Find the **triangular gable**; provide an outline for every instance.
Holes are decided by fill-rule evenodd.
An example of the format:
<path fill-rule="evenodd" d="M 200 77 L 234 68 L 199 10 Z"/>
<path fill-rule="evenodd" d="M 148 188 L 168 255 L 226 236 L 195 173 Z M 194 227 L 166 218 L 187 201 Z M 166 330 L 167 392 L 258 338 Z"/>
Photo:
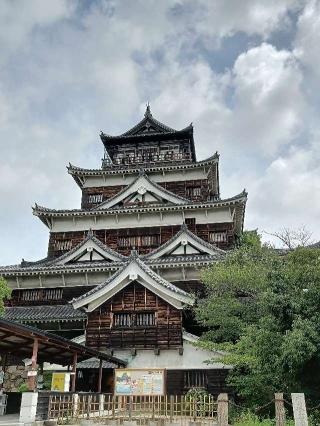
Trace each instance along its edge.
<path fill-rule="evenodd" d="M 127 257 L 120 254 L 105 245 L 99 240 L 89 231 L 88 235 L 83 241 L 68 252 L 51 262 L 50 261 L 50 265 L 63 265 L 71 263 L 84 262 L 93 262 L 98 261 L 117 262 L 127 260 Z"/>
<path fill-rule="evenodd" d="M 177 195 L 165 189 L 156 183 L 150 180 L 144 172 L 141 172 L 135 181 L 121 191 L 115 196 L 110 198 L 94 208 L 95 209 L 104 209 L 119 206 L 124 206 L 132 204 L 149 203 L 161 203 L 184 204 L 188 203 L 188 200 Z"/>
<path fill-rule="evenodd" d="M 178 309 L 182 309 L 186 305 L 192 305 L 195 301 L 188 293 L 180 289 L 164 279 L 153 271 L 135 255 L 130 257 L 130 260 L 125 264 L 123 268 L 118 271 L 105 282 L 90 291 L 84 295 L 72 301 L 73 307 L 76 309 L 85 307 L 88 313 L 96 309 L 124 288 L 134 281 L 138 282 L 152 292 L 157 295 L 171 305 Z"/>
<path fill-rule="evenodd" d="M 144 117 L 138 124 L 121 135 L 122 136 L 126 136 L 142 134 L 149 133 L 162 133 L 175 132 L 176 130 L 160 122 L 153 117 L 150 109 L 150 105 L 148 105 L 145 112 Z"/>
<path fill-rule="evenodd" d="M 142 257 L 145 259 L 157 259 L 162 257 L 169 256 L 200 255 L 209 255 L 221 258 L 225 256 L 225 251 L 220 249 L 205 241 L 200 238 L 189 230 L 186 225 L 182 225 L 181 230 L 168 241 L 158 248 Z"/>

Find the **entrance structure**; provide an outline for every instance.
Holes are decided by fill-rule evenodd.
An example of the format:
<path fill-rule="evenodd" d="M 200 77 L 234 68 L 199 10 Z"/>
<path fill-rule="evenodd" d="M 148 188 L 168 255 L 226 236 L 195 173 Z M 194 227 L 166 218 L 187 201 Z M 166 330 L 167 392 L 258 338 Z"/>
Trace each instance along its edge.
<path fill-rule="evenodd" d="M 205 361 L 220 355 L 195 348 L 196 336 L 201 330 L 194 320 L 190 310 L 196 297 L 203 291 L 199 273 L 200 269 L 224 258 L 226 251 L 233 248 L 242 231 L 247 197 L 246 191 L 227 199 L 220 198 L 219 157 L 217 153 L 205 160 L 197 161 L 195 150 L 192 125 L 177 131 L 154 119 L 148 106 L 142 120 L 133 128 L 119 136 L 100 135 L 104 148 L 104 158 L 100 169 L 86 169 L 69 165 L 68 171 L 82 191 L 81 209 L 69 210 L 56 210 L 36 205 L 32 211 L 50 230 L 47 258 L 36 262 L 22 261 L 20 265 L 1 267 L 0 272 L 13 290 L 11 299 L 7 303 L 6 318 L 39 327 L 80 342 L 95 350 L 106 352 L 124 360 L 130 368 L 166 368 L 166 389 L 168 394 L 182 394 L 192 387 L 203 387 L 213 394 L 223 392 L 227 368 L 218 362 L 207 365 Z"/>

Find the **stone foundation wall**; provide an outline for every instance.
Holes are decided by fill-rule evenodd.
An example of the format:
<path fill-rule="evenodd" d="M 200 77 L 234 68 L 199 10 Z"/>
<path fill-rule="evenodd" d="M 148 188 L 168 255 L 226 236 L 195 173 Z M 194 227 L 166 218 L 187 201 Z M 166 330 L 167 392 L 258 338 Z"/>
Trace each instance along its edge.
<path fill-rule="evenodd" d="M 24 366 L 18 366 L 6 366 L 5 370 L 4 381 L 4 391 L 7 392 L 18 392 L 19 390 L 19 386 L 24 383 L 26 383 L 27 377 L 27 372 L 28 368 Z"/>

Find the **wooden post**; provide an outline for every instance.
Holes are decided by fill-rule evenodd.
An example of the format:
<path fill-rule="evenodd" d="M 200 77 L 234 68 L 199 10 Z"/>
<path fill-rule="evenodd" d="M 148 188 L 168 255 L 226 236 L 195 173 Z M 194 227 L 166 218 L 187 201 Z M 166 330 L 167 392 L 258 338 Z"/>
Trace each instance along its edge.
<path fill-rule="evenodd" d="M 6 368 L 6 364 L 7 356 L 6 354 L 2 354 L 1 356 L 1 360 L 2 366 L 1 364 L 2 370 L 0 372 L 0 392 L 4 387 L 4 379 Z"/>
<path fill-rule="evenodd" d="M 98 382 L 98 393 L 101 393 L 102 385 L 102 375 L 103 371 L 102 367 L 103 365 L 103 361 L 104 360 L 100 359 L 99 367 Z"/>
<path fill-rule="evenodd" d="M 73 357 L 72 366 L 72 371 L 71 388 L 71 392 L 75 392 L 76 382 L 76 376 L 77 358 L 77 353 L 74 353 Z"/>
<path fill-rule="evenodd" d="M 283 393 L 275 393 L 275 410 L 276 426 L 285 426 L 286 422 L 285 411 L 284 404 Z"/>
<path fill-rule="evenodd" d="M 100 394 L 99 397 L 99 415 L 100 417 L 103 416 L 104 412 L 105 399 L 105 395 L 104 394 Z"/>
<path fill-rule="evenodd" d="M 218 422 L 218 426 L 228 426 L 228 394 L 222 393 L 224 394 L 219 394 L 218 399 L 218 407 L 217 412 Z"/>
<path fill-rule="evenodd" d="M 73 418 L 75 418 L 79 417 L 78 413 L 79 401 L 79 395 L 77 394 L 73 394 L 72 397 L 72 402 L 73 408 L 72 412 L 73 414 Z"/>
<path fill-rule="evenodd" d="M 174 417 L 174 396 L 172 395 L 170 395 L 170 422 L 172 422 Z"/>
<path fill-rule="evenodd" d="M 305 401 L 305 397 L 303 393 L 292 393 L 291 395 L 292 399 L 293 411 L 294 416 L 295 426 L 308 426 L 308 420 Z"/>
<path fill-rule="evenodd" d="M 36 338 L 34 338 L 33 345 L 33 349 L 31 361 L 32 361 L 31 366 L 31 370 L 32 372 L 36 372 L 37 361 L 38 349 L 38 339 Z M 36 390 L 36 376 L 34 375 L 30 375 L 28 378 L 28 382 L 29 390 L 34 391 Z M 27 372 L 30 373 L 30 372 L 31 371 Z M 37 373 L 32 373 L 35 374 Z"/>

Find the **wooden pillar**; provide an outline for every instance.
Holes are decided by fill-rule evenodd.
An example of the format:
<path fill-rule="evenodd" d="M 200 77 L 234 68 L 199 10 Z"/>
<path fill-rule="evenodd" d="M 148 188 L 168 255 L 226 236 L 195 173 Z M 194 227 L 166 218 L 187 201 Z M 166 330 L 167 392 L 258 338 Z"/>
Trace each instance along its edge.
<path fill-rule="evenodd" d="M 75 392 L 76 380 L 76 376 L 77 358 L 77 353 L 74 353 L 73 357 L 72 366 L 72 371 L 71 388 L 71 392 Z"/>
<path fill-rule="evenodd" d="M 285 411 L 283 395 L 283 393 L 275 393 L 275 412 L 276 422 L 276 426 L 285 426 L 286 422 Z"/>
<path fill-rule="evenodd" d="M 98 393 L 101 393 L 102 385 L 102 375 L 103 371 L 102 367 L 103 365 L 103 361 L 104 360 L 100 359 L 99 366 L 98 383 Z"/>
<path fill-rule="evenodd" d="M 218 422 L 218 426 L 228 426 L 228 394 L 222 393 L 224 394 L 219 394 L 218 399 L 218 407 L 217 412 Z"/>
<path fill-rule="evenodd" d="M 7 356 L 6 354 L 2 354 L 1 359 L 1 364 L 2 370 L 0 372 L 0 392 L 4 387 L 4 377 L 6 368 L 6 364 Z"/>
<path fill-rule="evenodd" d="M 36 372 L 37 361 L 38 349 L 38 339 L 36 338 L 34 338 L 33 344 L 33 348 L 31 362 L 32 360 L 31 367 L 31 371 L 29 371 L 28 374 L 32 371 L 31 375 L 29 375 L 28 379 L 28 382 L 29 390 L 34 391 L 36 390 L 36 376 L 34 372 Z"/>

